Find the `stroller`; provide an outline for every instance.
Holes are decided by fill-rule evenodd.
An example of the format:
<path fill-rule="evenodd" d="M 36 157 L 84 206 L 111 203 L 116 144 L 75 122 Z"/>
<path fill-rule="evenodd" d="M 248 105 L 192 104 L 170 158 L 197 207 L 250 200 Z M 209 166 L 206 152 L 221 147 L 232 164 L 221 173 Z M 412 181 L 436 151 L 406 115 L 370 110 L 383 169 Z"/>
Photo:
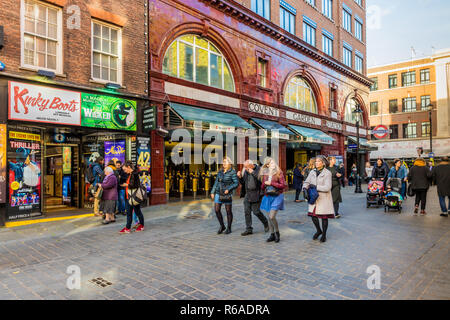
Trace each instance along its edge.
<path fill-rule="evenodd" d="M 398 211 L 400 214 L 402 210 L 402 204 L 403 198 L 400 193 L 402 187 L 402 183 L 401 179 L 397 178 L 389 178 L 386 185 L 386 189 L 384 199 L 384 211 L 388 213 L 391 209 Z"/>
<path fill-rule="evenodd" d="M 371 205 L 375 205 L 378 207 L 383 204 L 384 189 L 384 185 L 383 181 L 376 180 L 374 181 L 370 181 L 368 185 L 366 206 L 368 209 Z"/>

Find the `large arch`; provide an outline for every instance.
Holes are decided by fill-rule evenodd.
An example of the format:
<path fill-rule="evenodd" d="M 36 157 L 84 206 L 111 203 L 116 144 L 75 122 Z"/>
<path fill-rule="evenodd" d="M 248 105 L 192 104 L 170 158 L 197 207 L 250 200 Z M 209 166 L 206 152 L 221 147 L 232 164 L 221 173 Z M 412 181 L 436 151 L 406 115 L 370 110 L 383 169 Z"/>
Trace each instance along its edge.
<path fill-rule="evenodd" d="M 344 122 L 346 118 L 346 113 L 345 115 L 347 103 L 350 100 L 348 99 L 352 99 L 356 98 L 356 100 L 359 104 L 363 112 L 362 117 L 363 115 L 363 126 L 368 127 L 369 127 L 369 113 L 368 113 L 366 105 L 362 97 L 357 93 L 355 95 L 355 92 L 351 92 L 345 97 L 344 102 L 341 107 L 339 111 L 341 115 L 341 118 Z"/>
<path fill-rule="evenodd" d="M 186 34 L 195 34 L 206 38 L 214 44 L 220 51 L 227 61 L 231 70 L 234 81 L 235 89 L 235 93 L 242 93 L 242 88 L 241 86 L 243 78 L 242 70 L 238 59 L 232 48 L 224 38 L 216 31 L 205 24 L 192 22 L 182 23 L 171 29 L 163 36 L 157 52 L 159 58 L 155 68 L 162 73 L 164 56 L 170 45 L 179 37 Z"/>
<path fill-rule="evenodd" d="M 285 79 L 282 85 L 281 103 L 284 104 L 285 93 L 287 89 L 288 85 L 292 78 L 299 76 L 303 78 L 307 82 L 311 88 L 314 94 L 316 102 L 317 108 L 317 114 L 321 115 L 325 115 L 326 111 L 323 97 L 319 86 L 317 82 L 313 76 L 304 68 L 302 69 L 297 69 L 290 72 Z"/>

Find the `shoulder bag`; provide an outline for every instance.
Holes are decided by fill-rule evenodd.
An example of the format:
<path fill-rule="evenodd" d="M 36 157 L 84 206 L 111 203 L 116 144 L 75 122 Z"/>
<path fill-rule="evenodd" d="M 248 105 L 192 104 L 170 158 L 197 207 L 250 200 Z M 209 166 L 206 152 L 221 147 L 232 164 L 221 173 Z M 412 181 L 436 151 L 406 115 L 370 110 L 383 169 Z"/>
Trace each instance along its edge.
<path fill-rule="evenodd" d="M 225 194 L 225 186 L 223 181 L 224 179 L 224 174 L 222 170 L 219 174 L 218 178 L 219 186 L 220 184 L 219 191 L 219 201 L 224 203 L 228 203 L 232 201 L 232 192 L 228 192 L 228 194 Z"/>
<path fill-rule="evenodd" d="M 318 173 L 316 169 L 315 174 L 316 172 L 316 185 L 312 185 L 311 183 L 307 191 L 308 197 L 308 204 L 313 205 L 315 204 L 319 196 L 319 194 L 316 186 L 317 184 L 318 177 Z"/>

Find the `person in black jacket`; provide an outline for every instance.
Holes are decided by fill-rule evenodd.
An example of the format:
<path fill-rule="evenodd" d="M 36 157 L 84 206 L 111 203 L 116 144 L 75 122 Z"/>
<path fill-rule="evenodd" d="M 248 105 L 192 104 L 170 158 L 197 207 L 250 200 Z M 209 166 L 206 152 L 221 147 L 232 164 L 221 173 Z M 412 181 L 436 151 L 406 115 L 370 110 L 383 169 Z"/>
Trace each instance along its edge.
<path fill-rule="evenodd" d="M 414 163 L 410 170 L 407 178 L 411 186 L 412 190 L 414 190 L 416 195 L 415 201 L 415 205 L 414 214 L 418 213 L 419 204 L 421 204 L 421 215 L 425 215 L 426 201 L 428 189 L 430 185 L 430 178 L 432 177 L 432 173 L 426 165 L 425 159 L 421 158 L 417 158 Z"/>
<path fill-rule="evenodd" d="M 332 187 L 331 191 L 333 200 L 333 204 L 335 216 L 335 218 L 340 218 L 341 216 L 339 213 L 339 203 L 343 202 L 342 201 L 342 198 L 340 190 L 340 179 L 342 176 L 338 170 L 337 166 L 336 165 L 336 158 L 332 156 L 331 155 L 328 159 L 329 165 L 328 169 L 332 174 Z"/>
<path fill-rule="evenodd" d="M 372 174 L 372 180 L 378 180 L 383 181 L 384 185 L 385 186 L 386 186 L 387 178 L 390 169 L 389 168 L 387 164 L 380 158 L 379 157 L 373 169 Z"/>
<path fill-rule="evenodd" d="M 296 191 L 295 198 L 294 202 L 302 202 L 306 200 L 299 200 L 299 195 L 300 195 L 302 191 L 302 187 L 304 179 L 304 177 L 302 174 L 302 167 L 300 163 L 299 162 L 293 172 L 294 175 L 293 180 L 293 186 Z"/>
<path fill-rule="evenodd" d="M 261 190 L 261 183 L 258 178 L 260 167 L 254 164 L 252 160 L 245 160 L 242 173 L 238 170 L 237 174 L 240 184 L 242 185 L 241 190 L 241 198 L 244 198 L 244 207 L 246 227 L 246 231 L 241 234 L 243 236 L 251 235 L 253 232 L 252 223 L 252 219 L 251 212 L 261 221 L 264 226 L 264 231 L 267 232 L 269 231 L 269 227 L 267 218 L 261 213 L 260 208 L 261 201 L 262 197 L 260 190 Z"/>
<path fill-rule="evenodd" d="M 447 208 L 446 201 L 446 197 L 450 199 L 450 166 L 448 157 L 443 157 L 439 165 L 434 167 L 432 173 L 433 181 L 437 186 L 437 190 L 441 209 L 442 213 L 441 212 L 440 216 L 447 217 L 450 212 L 450 200 L 449 201 L 449 205 Z"/>
<path fill-rule="evenodd" d="M 131 233 L 131 227 L 133 212 L 135 213 L 139 220 L 139 223 L 136 227 L 135 232 L 144 231 L 144 218 L 139 204 L 135 205 L 131 205 L 129 201 L 132 192 L 140 187 L 140 181 L 139 172 L 135 166 L 131 161 L 127 161 L 123 167 L 124 172 L 127 174 L 126 182 L 120 185 L 125 188 L 126 202 L 127 214 L 127 218 L 126 227 L 121 230 L 120 233 Z"/>

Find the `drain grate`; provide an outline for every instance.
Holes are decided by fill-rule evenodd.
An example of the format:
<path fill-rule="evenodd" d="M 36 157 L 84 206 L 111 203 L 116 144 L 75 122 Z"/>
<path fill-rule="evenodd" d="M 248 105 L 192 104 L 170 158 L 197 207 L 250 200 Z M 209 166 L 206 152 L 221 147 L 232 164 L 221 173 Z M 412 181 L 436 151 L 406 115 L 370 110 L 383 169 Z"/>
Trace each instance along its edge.
<path fill-rule="evenodd" d="M 299 224 L 304 224 L 305 222 L 304 221 L 296 220 L 289 220 L 288 223 Z"/>
<path fill-rule="evenodd" d="M 98 286 L 103 288 L 108 286 L 112 285 L 112 282 L 109 281 L 100 277 L 99 278 L 95 278 L 88 281 L 92 283 L 93 283 Z"/>
<path fill-rule="evenodd" d="M 185 218 L 188 219 L 203 219 L 204 217 L 203 215 L 199 214 L 193 214 L 189 215 L 186 215 Z"/>

